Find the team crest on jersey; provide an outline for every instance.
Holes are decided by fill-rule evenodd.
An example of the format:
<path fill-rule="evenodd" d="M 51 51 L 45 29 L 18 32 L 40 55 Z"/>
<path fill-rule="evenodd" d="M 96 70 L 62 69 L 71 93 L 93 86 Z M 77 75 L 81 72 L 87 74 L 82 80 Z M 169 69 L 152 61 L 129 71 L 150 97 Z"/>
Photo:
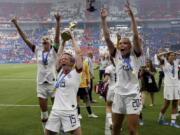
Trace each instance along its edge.
<path fill-rule="evenodd" d="M 65 81 L 64 78 L 60 84 L 60 87 L 65 87 Z"/>

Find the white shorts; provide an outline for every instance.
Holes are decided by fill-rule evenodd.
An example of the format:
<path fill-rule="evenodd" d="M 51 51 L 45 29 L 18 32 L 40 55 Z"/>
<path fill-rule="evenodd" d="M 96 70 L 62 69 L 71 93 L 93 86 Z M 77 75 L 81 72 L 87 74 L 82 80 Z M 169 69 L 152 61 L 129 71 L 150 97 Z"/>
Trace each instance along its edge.
<path fill-rule="evenodd" d="M 64 111 L 52 110 L 49 117 L 47 122 L 45 128 L 51 131 L 58 133 L 60 130 L 61 125 L 64 132 L 67 132 L 72 131 L 78 128 L 79 126 L 80 128 L 80 120 L 78 118 L 77 110 L 71 111 Z"/>
<path fill-rule="evenodd" d="M 106 100 L 108 101 L 112 101 L 113 103 L 114 96 L 115 92 L 114 94 L 114 89 L 108 89 Z"/>
<path fill-rule="evenodd" d="M 46 99 L 49 97 L 54 97 L 55 94 L 54 89 L 54 85 L 52 84 L 46 83 L 42 83 L 44 84 L 37 84 L 37 97 L 40 97 Z"/>
<path fill-rule="evenodd" d="M 164 99 L 171 100 L 179 100 L 180 98 L 180 87 L 176 86 L 164 86 Z"/>
<path fill-rule="evenodd" d="M 137 114 L 139 115 L 142 109 L 142 104 L 141 100 L 140 93 L 139 94 L 123 95 L 116 94 L 115 93 L 112 107 L 112 111 L 113 113 L 124 114 Z"/>

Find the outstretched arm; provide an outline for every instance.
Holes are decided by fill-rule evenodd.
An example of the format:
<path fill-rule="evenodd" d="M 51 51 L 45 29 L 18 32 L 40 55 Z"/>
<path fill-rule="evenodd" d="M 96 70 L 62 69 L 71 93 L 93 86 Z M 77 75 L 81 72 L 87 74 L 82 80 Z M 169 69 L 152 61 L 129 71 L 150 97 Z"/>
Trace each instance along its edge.
<path fill-rule="evenodd" d="M 106 19 L 107 18 L 108 12 L 106 8 L 102 8 L 101 11 L 101 23 L 104 37 L 109 50 L 110 55 L 113 57 L 115 56 L 115 48 L 113 42 L 111 41 L 109 32 Z"/>
<path fill-rule="evenodd" d="M 79 72 L 79 70 L 82 70 L 83 66 L 83 61 L 81 51 L 77 44 L 77 43 L 74 36 L 71 31 L 69 31 L 71 35 L 72 43 L 73 49 L 74 47 L 75 55 L 76 62 L 75 66 L 76 64 L 76 68 Z"/>
<path fill-rule="evenodd" d="M 15 26 L 18 32 L 24 41 L 29 47 L 33 52 L 35 52 L 35 48 L 36 46 L 30 41 L 26 35 L 19 26 L 17 22 L 17 18 L 16 17 L 11 20 L 11 21 Z"/>
<path fill-rule="evenodd" d="M 140 56 L 141 54 L 142 56 L 142 49 L 141 42 L 139 36 L 138 30 L 137 27 L 137 23 L 135 19 L 135 17 L 131 8 L 130 5 L 129 1 L 127 0 L 127 2 L 125 6 L 126 6 L 126 10 L 131 19 L 132 26 L 133 36 L 134 52 L 135 50 L 136 55 Z"/>
<path fill-rule="evenodd" d="M 116 33 L 117 41 L 116 46 L 118 46 L 119 42 L 121 39 L 121 35 L 118 33 Z"/>
<path fill-rule="evenodd" d="M 160 65 L 164 65 L 164 59 L 161 57 L 164 56 L 170 52 L 161 52 L 163 53 L 159 53 L 158 52 L 157 57 L 160 62 Z"/>
<path fill-rule="evenodd" d="M 59 72 L 61 68 L 61 66 L 59 62 L 60 58 L 63 53 L 66 42 L 67 41 L 62 41 L 62 42 L 59 48 L 58 49 L 58 54 L 57 52 L 58 57 L 56 61 L 56 70 Z"/>
<path fill-rule="evenodd" d="M 55 34 L 54 42 L 54 46 L 53 46 L 56 51 L 58 51 L 59 46 L 60 42 L 60 37 L 59 39 L 60 31 L 60 23 L 61 15 L 60 17 L 59 13 L 55 14 L 54 16 L 56 20 Z"/>

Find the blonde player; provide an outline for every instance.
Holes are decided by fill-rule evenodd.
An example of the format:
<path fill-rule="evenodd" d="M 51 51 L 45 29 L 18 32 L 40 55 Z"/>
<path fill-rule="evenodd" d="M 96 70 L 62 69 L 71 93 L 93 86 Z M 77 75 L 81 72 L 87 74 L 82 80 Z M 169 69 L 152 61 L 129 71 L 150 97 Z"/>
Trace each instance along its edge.
<path fill-rule="evenodd" d="M 126 6 L 128 14 L 130 17 L 132 22 L 133 38 L 133 47 L 132 45 L 129 39 L 130 38 L 121 38 L 117 49 L 115 48 L 113 43 L 110 38 L 110 37 L 106 20 L 107 16 L 108 16 L 108 12 L 106 8 L 101 9 L 101 19 L 104 36 L 111 56 L 113 57 L 115 62 L 116 68 L 117 79 L 115 93 L 112 108 L 112 118 L 113 122 L 112 135 L 119 135 L 125 115 L 126 113 L 127 115 L 128 126 L 129 134 L 132 135 L 137 135 L 137 131 L 139 116 L 140 112 L 142 108 L 141 100 L 139 92 L 140 89 L 138 77 L 138 72 L 140 68 L 141 64 L 141 61 L 142 49 L 135 19 L 134 15 L 131 9 L 128 0 Z"/>
<path fill-rule="evenodd" d="M 60 131 L 61 125 L 64 131 L 65 132 L 69 132 L 74 135 L 81 135 L 80 120 L 79 122 L 77 111 L 77 100 L 76 98 L 81 78 L 81 74 L 83 66 L 82 56 L 81 55 L 80 50 L 77 45 L 74 37 L 70 31 L 72 39 L 72 44 L 75 51 L 75 57 L 72 55 L 68 53 L 63 53 L 65 42 L 64 40 L 62 44 L 58 51 L 59 63 L 61 66 L 60 72 L 59 72 L 56 84 L 55 86 L 56 88 L 55 98 L 51 113 L 49 117 L 48 121 L 46 125 L 46 135 L 54 135 Z"/>
<path fill-rule="evenodd" d="M 54 73 L 53 69 L 55 69 L 55 60 L 57 56 L 56 51 L 57 53 L 59 45 L 60 21 L 60 16 L 57 12 L 57 14 L 55 14 L 56 22 L 56 29 L 54 42 L 53 46 L 51 40 L 48 36 L 44 36 L 42 39 L 42 46 L 39 47 L 35 45 L 29 40 L 25 34 L 21 29 L 17 22 L 17 19 L 15 18 L 12 19 L 13 24 L 14 24 L 17 29 L 18 32 L 24 41 L 31 50 L 36 54 L 37 64 L 37 96 L 39 100 L 39 103 L 41 111 L 41 118 L 43 126 L 43 129 L 48 118 L 48 106 L 47 108 L 48 102 L 48 97 L 51 97 L 53 103 L 54 97 L 54 91 L 53 93 L 54 85 Z"/>
<path fill-rule="evenodd" d="M 180 127 L 176 122 L 177 111 L 178 101 L 180 98 L 180 84 L 178 78 L 178 66 L 180 62 L 179 59 L 176 59 L 176 55 L 180 55 L 180 53 L 170 52 L 164 52 L 166 53 L 162 53 L 158 54 L 158 57 L 162 66 L 165 75 L 164 82 L 164 103 L 163 107 L 162 107 L 160 112 L 158 121 L 160 125 L 162 125 L 166 126 L 170 124 L 164 120 L 164 115 L 169 106 L 170 102 L 171 101 L 172 101 L 172 105 L 171 120 L 170 126 L 177 128 L 180 128 Z M 166 58 L 162 58 L 163 55 L 165 55 L 168 57 Z"/>

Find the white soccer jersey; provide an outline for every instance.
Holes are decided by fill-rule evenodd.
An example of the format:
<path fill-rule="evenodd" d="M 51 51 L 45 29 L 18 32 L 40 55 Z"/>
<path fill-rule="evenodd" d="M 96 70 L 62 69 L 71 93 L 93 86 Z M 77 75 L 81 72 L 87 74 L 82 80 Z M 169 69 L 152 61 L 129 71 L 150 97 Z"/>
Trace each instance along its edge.
<path fill-rule="evenodd" d="M 116 78 L 116 73 L 115 68 L 112 64 L 110 65 L 107 67 L 106 66 L 105 73 L 106 75 L 107 73 L 110 77 L 109 81 L 108 79 L 109 85 L 109 90 L 110 90 L 114 89 L 117 77 Z"/>
<path fill-rule="evenodd" d="M 78 90 L 80 83 L 81 77 L 81 73 L 78 73 L 75 68 L 71 72 L 66 75 L 63 74 L 61 70 L 58 76 L 58 80 L 56 80 L 60 82 L 55 94 L 55 98 L 54 103 L 52 109 L 60 110 L 61 111 L 65 111 L 70 110 L 68 111 L 75 110 L 77 106 L 77 98 L 76 100 Z"/>
<path fill-rule="evenodd" d="M 134 52 L 131 52 L 129 59 L 123 59 L 120 51 L 118 50 L 117 50 L 115 58 L 114 58 L 116 66 L 116 73 L 117 77 L 116 88 L 115 93 L 122 95 L 128 95 L 138 93 L 140 88 L 139 84 L 138 75 L 139 70 L 141 65 L 141 57 L 137 57 Z M 129 62 L 126 61 L 128 60 Z"/>
<path fill-rule="evenodd" d="M 55 78 L 54 76 L 55 70 L 54 72 L 55 68 L 55 65 L 57 57 L 57 55 L 54 49 L 55 48 L 51 48 L 49 52 L 45 53 L 43 53 L 43 49 L 39 47 L 36 47 L 35 51 L 37 62 L 37 83 L 40 84 L 44 84 L 42 83 L 47 82 L 51 84 L 55 83 L 54 82 L 53 79 Z M 47 60 L 47 65 L 44 65 L 43 63 L 43 59 Z"/>
<path fill-rule="evenodd" d="M 180 84 L 179 85 L 178 74 L 178 66 L 180 61 L 178 60 L 180 59 L 176 59 L 174 62 L 174 65 L 171 65 L 165 58 L 164 60 L 164 65 L 162 66 L 165 76 L 164 81 L 164 85 L 167 86 L 179 86 Z"/>

